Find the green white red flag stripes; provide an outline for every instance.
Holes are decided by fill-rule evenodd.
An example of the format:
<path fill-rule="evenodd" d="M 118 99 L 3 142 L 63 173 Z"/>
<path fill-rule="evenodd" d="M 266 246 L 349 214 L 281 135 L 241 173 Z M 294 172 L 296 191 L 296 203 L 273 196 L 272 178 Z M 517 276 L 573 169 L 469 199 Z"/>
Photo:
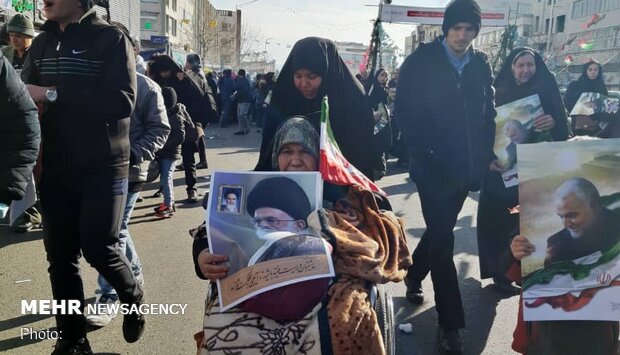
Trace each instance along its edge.
<path fill-rule="evenodd" d="M 377 192 L 387 196 L 388 195 L 350 163 L 348 161 L 341 152 L 333 135 L 329 119 L 329 108 L 327 96 L 322 99 L 321 110 L 320 154 L 320 172 L 324 181 L 337 185 L 359 185 L 369 190 Z M 361 145 L 367 142 L 360 142 Z"/>

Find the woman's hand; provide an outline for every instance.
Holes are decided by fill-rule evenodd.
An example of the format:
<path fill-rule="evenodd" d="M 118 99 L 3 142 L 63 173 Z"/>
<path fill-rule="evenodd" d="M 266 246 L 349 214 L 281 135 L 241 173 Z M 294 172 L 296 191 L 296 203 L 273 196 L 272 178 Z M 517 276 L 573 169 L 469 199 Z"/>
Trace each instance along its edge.
<path fill-rule="evenodd" d="M 505 172 L 506 170 L 497 158 L 490 163 L 489 168 L 492 172 L 493 171 L 501 173 Z"/>
<path fill-rule="evenodd" d="M 552 129 L 555 125 L 555 122 L 552 116 L 548 114 L 546 114 L 536 118 L 533 123 L 533 126 L 536 131 L 540 132 Z"/>
<path fill-rule="evenodd" d="M 214 281 L 226 277 L 228 270 L 228 266 L 222 265 L 218 265 L 228 260 L 228 256 L 216 254 L 211 254 L 208 249 L 204 249 L 199 255 L 197 260 L 198 260 L 199 267 L 203 275 L 209 280 Z"/>
<path fill-rule="evenodd" d="M 519 261 L 528 256 L 532 254 L 535 250 L 535 246 L 528 241 L 527 237 L 520 235 L 516 235 L 513 239 L 510 246 L 512 254 L 515 259 Z"/>

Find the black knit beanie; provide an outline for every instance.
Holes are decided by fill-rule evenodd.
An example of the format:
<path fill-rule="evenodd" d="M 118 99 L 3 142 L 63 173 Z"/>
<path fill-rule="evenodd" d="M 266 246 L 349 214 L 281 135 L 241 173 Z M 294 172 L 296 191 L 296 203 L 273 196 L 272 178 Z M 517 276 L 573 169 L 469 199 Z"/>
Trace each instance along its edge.
<path fill-rule="evenodd" d="M 275 177 L 262 180 L 254 187 L 248 196 L 247 201 L 247 211 L 253 217 L 256 209 L 266 207 L 278 209 L 290 215 L 293 219 L 305 221 L 312 211 L 309 200 L 304 190 L 294 181 L 285 177 Z"/>
<path fill-rule="evenodd" d="M 447 6 L 444 14 L 444 18 L 442 28 L 444 35 L 448 34 L 449 29 L 458 23 L 465 22 L 474 25 L 477 35 L 481 27 L 481 8 L 475 0 L 452 0 Z"/>

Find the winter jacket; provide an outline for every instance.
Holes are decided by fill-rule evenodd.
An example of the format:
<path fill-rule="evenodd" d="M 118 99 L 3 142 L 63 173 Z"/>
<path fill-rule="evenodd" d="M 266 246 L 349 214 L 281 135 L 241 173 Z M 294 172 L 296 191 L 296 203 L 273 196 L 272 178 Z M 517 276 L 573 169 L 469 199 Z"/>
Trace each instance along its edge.
<path fill-rule="evenodd" d="M 181 159 L 181 145 L 184 141 L 185 137 L 185 129 L 184 127 L 186 118 L 183 113 L 182 104 L 176 104 L 172 109 L 167 112 L 169 121 L 171 128 L 170 134 L 167 139 L 164 146 L 157 154 L 158 158 L 172 159 L 175 160 Z"/>
<path fill-rule="evenodd" d="M 432 183 L 438 181 L 461 184 L 472 190 L 478 190 L 482 178 L 494 156 L 492 149 L 495 135 L 495 119 L 493 80 L 491 69 L 486 55 L 482 52 L 474 50 L 471 60 L 464 68 L 460 77 L 449 60 L 440 38 L 433 42 L 423 44 L 411 55 L 405 61 L 401 68 L 398 84 L 395 106 L 396 118 L 406 139 L 411 156 L 411 170 L 414 181 Z"/>
<path fill-rule="evenodd" d="M 66 181 L 84 181 L 81 177 L 104 174 L 113 179 L 127 178 L 130 153 L 129 134 L 130 117 L 135 105 L 136 75 L 134 54 L 128 39 L 121 31 L 98 18 L 95 11 L 91 9 L 76 23 L 69 23 L 63 33 L 56 22 L 48 21 L 41 28 L 43 32 L 34 39 L 22 71 L 22 78 L 26 83 L 47 87 L 56 87 L 58 97 L 56 101 L 45 105 L 41 120 L 43 140 L 43 179 L 50 178 Z"/>
<path fill-rule="evenodd" d="M 239 103 L 250 103 L 252 100 L 252 92 L 250 83 L 246 76 L 240 76 L 236 79 L 234 88 L 236 93 L 236 98 Z"/>
<path fill-rule="evenodd" d="M 137 74 L 137 93 L 135 111 L 131 114 L 129 135 L 130 139 L 130 157 L 129 182 L 145 182 L 146 180 L 149 161 L 153 160 L 157 151 L 163 147 L 170 132 L 170 126 L 160 88 L 154 81 L 141 74 Z"/>
<path fill-rule="evenodd" d="M 0 183 L 0 202 L 8 205 L 13 200 L 18 200 L 22 199 L 38 155 L 40 140 L 40 130 L 36 107 L 23 83 L 10 63 L 0 53 Z"/>
<path fill-rule="evenodd" d="M 232 100 L 232 96 L 235 90 L 235 83 L 233 80 L 230 76 L 224 76 L 219 80 L 218 85 L 222 101 L 228 101 Z"/>
<path fill-rule="evenodd" d="M 207 122 L 213 122 L 217 121 L 217 113 L 216 96 L 211 88 L 208 83 L 205 76 L 199 72 L 191 71 L 187 71 L 186 75 L 193 80 L 202 92 L 202 98 L 201 102 L 202 110 L 199 117 L 202 127 L 205 127 Z"/>

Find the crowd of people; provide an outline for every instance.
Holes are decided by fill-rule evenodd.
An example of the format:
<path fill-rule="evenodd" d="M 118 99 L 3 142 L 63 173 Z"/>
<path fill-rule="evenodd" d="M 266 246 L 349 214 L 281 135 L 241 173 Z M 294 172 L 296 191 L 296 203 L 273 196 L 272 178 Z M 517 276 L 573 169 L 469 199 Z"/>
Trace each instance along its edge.
<path fill-rule="evenodd" d="M 534 246 L 519 232 L 518 187 L 504 188 L 501 174 L 507 170 L 494 153 L 496 107 L 538 93 L 544 113 L 532 121 L 537 140 L 528 135 L 513 139 L 520 144 L 567 140 L 577 133 L 605 138 L 620 137 L 618 118 L 606 114 L 570 119 L 568 114 L 584 91 L 607 95 L 601 63 L 585 62 L 582 76 L 570 85 L 563 99 L 553 75 L 538 52 L 529 47 L 514 48 L 494 77 L 487 55 L 471 46 L 481 27 L 481 9 L 475 0 L 452 0 L 445 10 L 441 37 L 422 45 L 392 74 L 381 68 L 354 76 L 346 66 L 332 40 L 312 36 L 296 42 L 278 75 L 271 72 L 250 77 L 244 69 L 205 72 L 200 55 L 188 54 L 184 68 L 166 54 L 153 55 L 146 63 L 139 54 L 139 43 L 122 24 L 103 21 L 94 9 L 107 3 L 90 0 L 54 0 L 43 7 L 47 20 L 36 37 L 32 21 L 16 14 L 7 25 L 10 42 L 0 53 L 0 211 L 4 216 L 11 202 L 22 199 L 28 186 L 35 186 L 40 199 L 12 225 L 17 233 L 42 225 L 54 300 L 78 300 L 82 310 L 86 301 L 78 264 L 81 256 L 99 273 L 95 303 L 141 305 L 145 292 L 142 264 L 129 231 L 129 221 L 151 169 L 158 171 L 160 188 L 153 196 L 164 199 L 154 210 L 155 217 L 170 218 L 176 214 L 173 174 L 176 169 L 184 171 L 188 203 L 198 202 L 197 169 L 208 169 L 205 134 L 211 124 L 225 127 L 237 121 L 235 136 L 250 135 L 252 122 L 262 139 L 255 171 L 319 171 L 321 103 L 327 95 L 333 136 L 345 158 L 371 181 L 387 176 L 390 153 L 408 170 L 416 185 L 426 229 L 411 255 L 400 220 L 390 214 L 388 200 L 362 188 L 325 183 L 326 218 L 322 227 L 335 237 L 328 240 L 338 275 L 334 280 L 306 281 L 267 292 L 228 312 L 218 312 L 214 288 L 207 297 L 204 328 L 197 336 L 199 352 L 232 351 L 245 343 L 248 354 L 261 349 L 251 347 L 263 335 L 246 329 L 235 329 L 243 336 L 230 340 L 216 338 L 219 329 L 231 327 L 240 317 L 259 317 L 264 329 L 279 332 L 295 329 L 295 341 L 282 344 L 290 352 L 381 353 L 385 351 L 366 288 L 369 283 L 406 282 L 406 298 L 415 305 L 426 301 L 421 283 L 430 273 L 438 316 L 437 341 L 441 350 L 459 353 L 464 351 L 459 331 L 467 325 L 453 256 L 455 223 L 469 192 L 480 191 L 477 225 L 481 278 L 491 278 L 498 291 L 518 294 L 520 260 L 534 251 Z M 524 354 L 613 354 L 618 346 L 618 322 L 523 322 L 520 312 L 513 349 Z M 220 209 L 234 214 L 245 208 L 260 230 L 306 230 L 309 210 L 299 215 L 285 207 L 301 203 L 286 180 L 275 178 L 251 193 L 271 196 L 274 204 L 240 203 L 237 191 L 227 191 Z M 57 329 L 63 333 L 52 354 L 92 354 L 86 331 L 87 324 L 102 327 L 115 316 L 106 312 L 88 315 L 56 314 Z M 212 281 L 226 277 L 228 255 L 211 254 L 202 224 L 197 230 L 193 248 L 197 276 Z M 557 191 L 562 221 L 568 220 L 571 208 L 585 209 L 598 194 L 584 181 L 571 181 Z M 146 328 L 144 315 L 129 313 L 123 319 L 123 337 L 129 343 L 138 341 Z M 550 243 L 551 254 L 559 260 L 576 257 L 556 243 L 558 238 L 572 240 L 569 226 Z M 294 252 L 283 247 L 285 240 L 268 242 L 275 253 Z M 377 248 L 352 246 L 351 229 L 358 239 Z M 612 122 L 601 131 L 586 129 L 599 121 Z M 607 211 L 597 209 L 588 215 L 614 219 Z M 612 235 L 593 252 L 617 242 Z M 339 220 L 364 221 L 345 225 Z M 290 306 L 276 308 L 274 300 Z M 277 208 L 278 216 L 264 214 Z M 347 317 L 349 311 L 363 316 Z"/>

